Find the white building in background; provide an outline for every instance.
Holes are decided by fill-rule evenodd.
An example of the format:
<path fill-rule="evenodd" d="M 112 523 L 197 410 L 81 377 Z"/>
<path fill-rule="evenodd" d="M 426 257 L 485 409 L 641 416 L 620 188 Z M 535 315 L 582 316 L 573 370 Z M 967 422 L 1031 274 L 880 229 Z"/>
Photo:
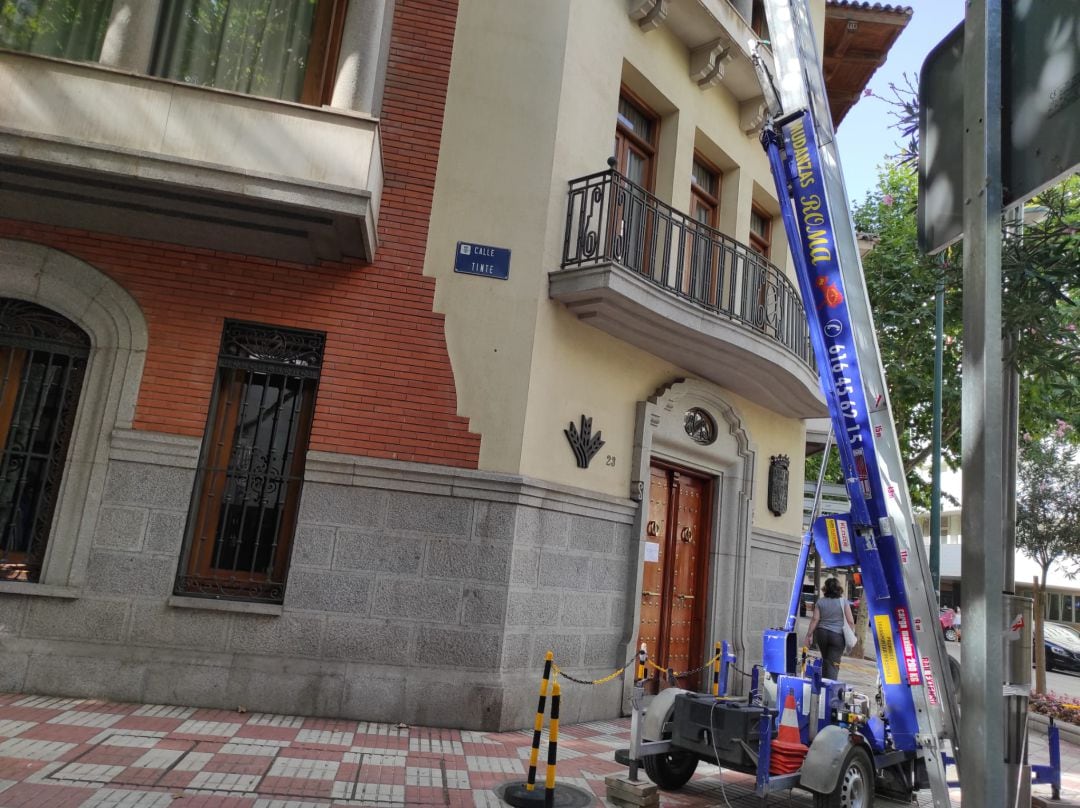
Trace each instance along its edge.
<path fill-rule="evenodd" d="M 947 606 L 959 606 L 962 588 L 961 581 L 961 508 L 942 510 L 941 519 L 940 572 L 941 580 L 941 604 Z M 1054 564 L 1049 572 L 1044 601 L 1044 616 L 1047 620 L 1080 626 L 1080 579 L 1071 580 Z M 1018 595 L 1032 597 L 1033 579 L 1041 576 L 1041 569 L 1036 562 L 1017 550 L 1015 557 L 1015 591 Z M 930 537 L 930 513 L 920 513 L 916 517 L 925 542 L 929 547 Z"/>
<path fill-rule="evenodd" d="M 961 507 L 951 507 L 941 512 L 940 576 L 941 582 L 940 602 L 942 606 L 956 607 L 961 605 L 961 547 Z M 1074 580 L 1065 575 L 1058 565 L 1053 565 L 1049 571 L 1044 603 L 1044 616 L 1047 620 L 1080 626 L 1080 577 Z M 1042 575 L 1039 565 L 1018 550 L 1015 555 L 1014 578 L 1015 591 L 1018 595 L 1032 597 L 1033 579 Z M 844 513 L 850 510 L 846 489 L 840 484 L 824 484 L 817 510 L 818 514 Z M 828 420 L 816 419 L 807 422 L 807 456 L 822 449 L 828 432 Z M 803 525 L 804 532 L 808 528 L 810 515 L 814 507 L 816 480 L 807 479 L 804 484 Z M 944 470 L 942 477 L 942 489 L 959 503 L 961 494 L 960 473 Z M 916 513 L 916 521 L 928 549 L 930 542 L 930 513 Z"/>

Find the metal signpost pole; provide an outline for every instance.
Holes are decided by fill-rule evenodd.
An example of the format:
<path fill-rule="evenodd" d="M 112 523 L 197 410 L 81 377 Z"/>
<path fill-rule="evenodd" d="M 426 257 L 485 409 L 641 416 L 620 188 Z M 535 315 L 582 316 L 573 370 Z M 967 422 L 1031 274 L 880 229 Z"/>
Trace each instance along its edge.
<path fill-rule="evenodd" d="M 963 81 L 964 115 L 963 229 L 964 246 L 962 454 L 963 458 L 962 565 L 963 572 L 964 660 L 961 676 L 964 701 L 961 723 L 961 748 L 964 752 L 962 807 L 1006 805 L 1003 678 L 1003 552 L 1002 461 L 1003 391 L 1001 295 L 1001 245 L 1002 15 L 1001 0 L 969 0 L 965 19 Z"/>
<path fill-rule="evenodd" d="M 932 436 L 932 478 L 929 563 L 934 590 L 940 604 L 941 484 L 942 422 L 943 354 L 944 333 L 944 298 L 945 294 L 944 271 L 944 262 L 939 262 L 942 274 L 937 283 L 935 307 L 935 341 Z"/>

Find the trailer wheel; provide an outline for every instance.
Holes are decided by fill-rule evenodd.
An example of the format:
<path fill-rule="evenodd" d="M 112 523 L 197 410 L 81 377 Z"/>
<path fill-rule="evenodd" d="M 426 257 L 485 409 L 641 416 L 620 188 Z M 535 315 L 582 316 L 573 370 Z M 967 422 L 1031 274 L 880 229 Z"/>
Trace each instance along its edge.
<path fill-rule="evenodd" d="M 866 751 L 861 746 L 853 746 L 846 755 L 836 787 L 830 794 L 815 794 L 814 799 L 815 808 L 873 808 L 875 783 L 872 763 Z"/>
<path fill-rule="evenodd" d="M 643 759 L 644 768 L 650 779 L 662 790 L 677 790 L 687 783 L 695 772 L 698 761 L 697 757 L 690 752 L 673 750 L 663 754 L 647 756 Z"/>

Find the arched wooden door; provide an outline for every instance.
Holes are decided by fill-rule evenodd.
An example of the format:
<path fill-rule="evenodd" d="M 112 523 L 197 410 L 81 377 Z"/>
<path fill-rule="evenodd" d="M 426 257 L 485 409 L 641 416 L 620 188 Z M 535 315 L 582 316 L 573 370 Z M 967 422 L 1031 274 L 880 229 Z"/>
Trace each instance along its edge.
<path fill-rule="evenodd" d="M 672 467 L 655 463 L 651 466 L 649 505 L 646 533 L 646 547 L 641 602 L 638 647 L 644 641 L 651 660 L 661 667 L 678 673 L 696 668 L 702 664 L 705 635 L 704 615 L 707 598 L 707 578 L 709 547 L 709 480 Z M 650 692 L 662 689 L 666 682 L 655 669 L 649 668 Z M 681 679 L 678 685 L 692 689 L 697 687 L 700 676 Z"/>

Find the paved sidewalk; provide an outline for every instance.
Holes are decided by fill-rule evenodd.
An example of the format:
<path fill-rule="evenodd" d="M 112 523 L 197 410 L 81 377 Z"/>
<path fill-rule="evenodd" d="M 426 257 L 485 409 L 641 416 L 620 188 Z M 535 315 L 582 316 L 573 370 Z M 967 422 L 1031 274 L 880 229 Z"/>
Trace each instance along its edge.
<path fill-rule="evenodd" d="M 487 733 L 167 706 L 119 704 L 91 700 L 0 694 L 0 808 L 323 808 L 327 806 L 462 806 L 490 808 L 501 805 L 490 789 L 505 782 L 525 778 L 531 732 Z M 612 761 L 613 750 L 629 745 L 629 720 L 562 726 L 559 748 L 558 782 L 575 784 L 597 795 L 596 805 L 605 805 L 604 775 L 624 770 Z M 694 808 L 731 805 L 758 805 L 749 777 L 701 765 L 693 780 L 680 792 L 662 795 L 663 806 Z M 1064 746 L 1067 796 L 1080 797 L 1080 747 Z M 773 799 L 810 808 L 810 795 L 796 790 Z M 1045 761 L 1045 737 L 1032 735 L 1032 761 Z M 930 804 L 927 792 L 920 804 Z"/>

